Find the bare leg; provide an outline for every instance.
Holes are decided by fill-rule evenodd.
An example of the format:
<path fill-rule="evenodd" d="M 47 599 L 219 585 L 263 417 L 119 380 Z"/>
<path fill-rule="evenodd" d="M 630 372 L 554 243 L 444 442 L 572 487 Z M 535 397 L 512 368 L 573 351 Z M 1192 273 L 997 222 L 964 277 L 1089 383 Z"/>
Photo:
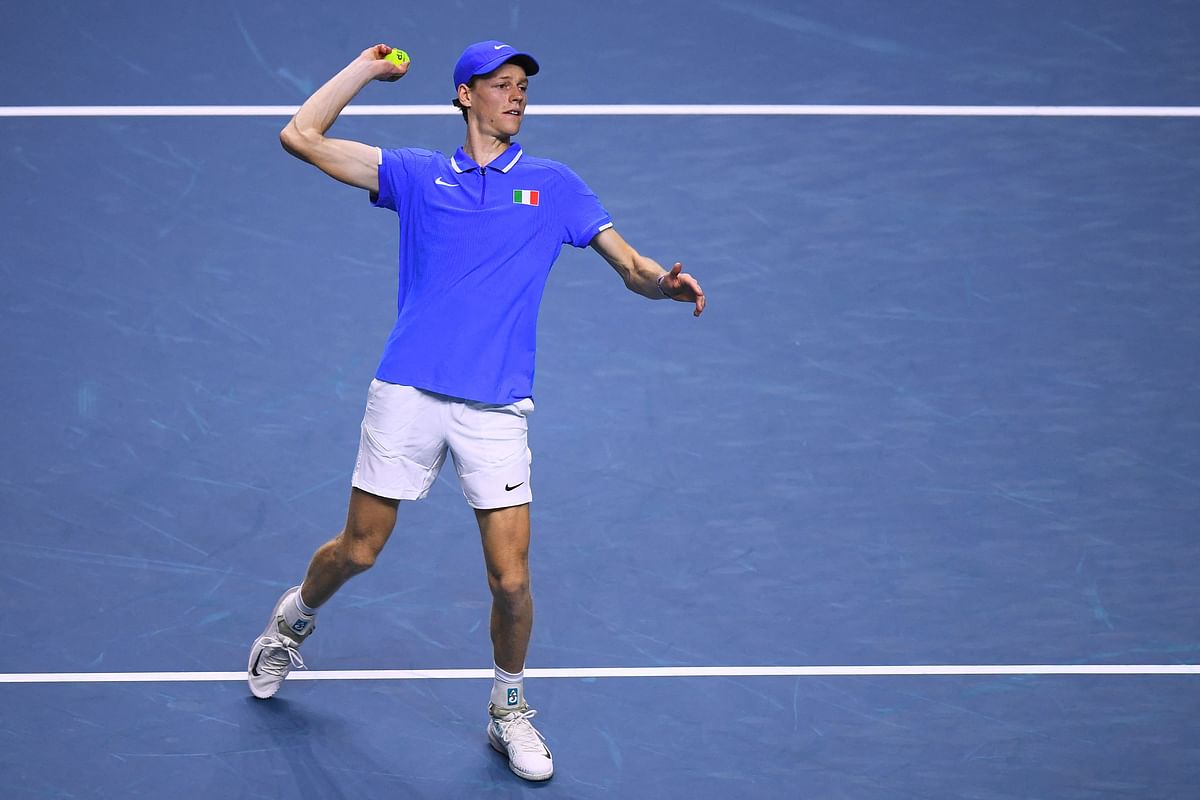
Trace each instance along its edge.
<path fill-rule="evenodd" d="M 345 527 L 338 536 L 321 546 L 313 556 L 301 589 L 303 602 L 313 608 L 321 606 L 350 578 L 370 568 L 388 540 L 395 526 L 399 501 L 380 497 L 353 487 Z"/>
<path fill-rule="evenodd" d="M 530 534 L 529 504 L 505 508 L 475 511 L 480 530 L 489 585 L 493 596 L 491 615 L 491 633 L 495 663 L 506 671 L 516 673 L 523 669 L 530 639 L 533 619 L 533 610 L 528 561 Z"/>

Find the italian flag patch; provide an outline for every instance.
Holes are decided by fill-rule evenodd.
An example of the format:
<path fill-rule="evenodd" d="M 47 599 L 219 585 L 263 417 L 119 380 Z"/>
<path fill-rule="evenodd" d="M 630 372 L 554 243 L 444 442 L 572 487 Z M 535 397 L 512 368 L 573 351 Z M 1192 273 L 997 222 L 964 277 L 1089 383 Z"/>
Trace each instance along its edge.
<path fill-rule="evenodd" d="M 518 204 L 535 206 L 539 206 L 539 191 L 535 190 L 513 190 L 513 203 Z"/>

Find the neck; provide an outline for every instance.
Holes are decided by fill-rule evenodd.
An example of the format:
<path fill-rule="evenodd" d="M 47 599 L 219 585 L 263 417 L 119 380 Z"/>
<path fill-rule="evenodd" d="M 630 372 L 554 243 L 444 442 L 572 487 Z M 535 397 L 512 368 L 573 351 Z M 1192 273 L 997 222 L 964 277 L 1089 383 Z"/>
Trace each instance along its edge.
<path fill-rule="evenodd" d="M 481 167 L 486 166 L 506 151 L 511 143 L 511 137 L 504 135 L 487 134 L 468 127 L 466 140 L 463 146 L 464 152 Z"/>

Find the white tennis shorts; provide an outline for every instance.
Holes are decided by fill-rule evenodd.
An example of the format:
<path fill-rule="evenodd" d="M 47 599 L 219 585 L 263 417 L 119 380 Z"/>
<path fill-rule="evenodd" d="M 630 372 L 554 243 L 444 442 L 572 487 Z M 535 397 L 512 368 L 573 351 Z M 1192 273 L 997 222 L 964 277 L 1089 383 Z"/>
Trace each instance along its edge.
<path fill-rule="evenodd" d="M 531 398 L 502 406 L 468 401 L 374 379 L 370 386 L 352 485 L 373 494 L 400 500 L 416 500 L 427 496 L 450 451 L 464 496 L 473 508 L 485 510 L 531 503 L 531 453 L 528 447 L 526 416 L 535 409 Z"/>

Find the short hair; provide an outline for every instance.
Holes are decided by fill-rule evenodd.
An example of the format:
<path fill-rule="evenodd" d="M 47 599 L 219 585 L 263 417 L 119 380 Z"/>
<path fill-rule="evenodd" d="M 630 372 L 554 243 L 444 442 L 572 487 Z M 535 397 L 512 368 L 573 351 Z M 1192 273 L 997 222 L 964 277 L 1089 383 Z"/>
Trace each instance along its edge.
<path fill-rule="evenodd" d="M 461 111 L 465 123 L 467 118 L 468 107 L 463 106 L 458 99 L 456 94 L 452 101 L 452 105 Z M 473 88 L 477 80 L 480 76 L 472 76 L 471 80 L 466 84 L 469 88 Z"/>

